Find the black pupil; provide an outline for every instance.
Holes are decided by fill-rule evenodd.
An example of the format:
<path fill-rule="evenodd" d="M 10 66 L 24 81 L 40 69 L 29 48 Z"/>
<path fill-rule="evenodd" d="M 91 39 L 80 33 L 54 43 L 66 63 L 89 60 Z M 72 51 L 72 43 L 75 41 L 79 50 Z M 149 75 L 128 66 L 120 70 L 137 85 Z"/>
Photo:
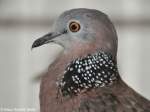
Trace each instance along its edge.
<path fill-rule="evenodd" d="M 77 30 L 77 25 L 73 24 L 72 26 L 72 30 Z"/>

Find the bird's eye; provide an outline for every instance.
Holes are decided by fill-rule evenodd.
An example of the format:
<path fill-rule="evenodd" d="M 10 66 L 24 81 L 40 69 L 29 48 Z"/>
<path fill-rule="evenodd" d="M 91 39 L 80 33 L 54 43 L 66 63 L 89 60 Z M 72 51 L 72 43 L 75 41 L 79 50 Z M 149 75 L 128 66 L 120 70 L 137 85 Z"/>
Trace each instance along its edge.
<path fill-rule="evenodd" d="M 71 22 L 69 25 L 69 27 L 70 31 L 74 32 L 78 32 L 80 29 L 80 24 L 76 22 Z"/>

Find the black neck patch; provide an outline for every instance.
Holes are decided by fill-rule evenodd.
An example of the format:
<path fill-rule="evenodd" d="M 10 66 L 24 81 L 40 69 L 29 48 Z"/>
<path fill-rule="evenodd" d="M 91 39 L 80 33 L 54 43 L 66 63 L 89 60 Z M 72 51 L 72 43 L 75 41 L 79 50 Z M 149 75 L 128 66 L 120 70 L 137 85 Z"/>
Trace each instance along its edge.
<path fill-rule="evenodd" d="M 118 79 L 118 76 L 117 63 L 113 60 L 112 55 L 104 52 L 96 52 L 98 53 L 91 54 L 81 58 L 78 58 L 71 62 L 67 67 L 62 78 L 58 83 L 58 87 L 59 87 L 61 91 L 63 96 L 70 95 L 76 95 L 80 93 L 81 92 L 90 90 L 93 88 L 95 88 L 107 86 L 111 85 L 114 81 Z"/>

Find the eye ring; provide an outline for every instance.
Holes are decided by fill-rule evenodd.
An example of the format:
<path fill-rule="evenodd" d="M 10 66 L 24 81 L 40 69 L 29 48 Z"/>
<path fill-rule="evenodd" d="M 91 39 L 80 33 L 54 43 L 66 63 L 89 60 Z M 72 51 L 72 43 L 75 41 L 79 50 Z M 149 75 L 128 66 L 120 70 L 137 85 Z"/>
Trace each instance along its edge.
<path fill-rule="evenodd" d="M 70 23 L 69 26 L 70 31 L 74 32 L 78 32 L 80 29 L 80 24 L 77 22 L 74 21 Z"/>

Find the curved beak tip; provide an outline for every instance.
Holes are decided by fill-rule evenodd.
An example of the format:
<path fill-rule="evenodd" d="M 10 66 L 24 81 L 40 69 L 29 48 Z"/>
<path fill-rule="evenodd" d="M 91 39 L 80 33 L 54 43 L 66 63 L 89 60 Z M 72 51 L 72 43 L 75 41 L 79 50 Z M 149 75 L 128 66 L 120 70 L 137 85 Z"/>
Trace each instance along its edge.
<path fill-rule="evenodd" d="M 34 42 L 31 47 L 31 50 L 37 46 L 35 43 L 36 42 Z"/>
<path fill-rule="evenodd" d="M 36 47 L 39 47 L 41 44 L 42 46 L 41 41 L 37 40 L 35 40 L 32 45 L 31 48 L 31 50 Z"/>
<path fill-rule="evenodd" d="M 31 50 L 32 52 L 33 48 L 37 47 L 33 44 L 32 43 Z"/>

